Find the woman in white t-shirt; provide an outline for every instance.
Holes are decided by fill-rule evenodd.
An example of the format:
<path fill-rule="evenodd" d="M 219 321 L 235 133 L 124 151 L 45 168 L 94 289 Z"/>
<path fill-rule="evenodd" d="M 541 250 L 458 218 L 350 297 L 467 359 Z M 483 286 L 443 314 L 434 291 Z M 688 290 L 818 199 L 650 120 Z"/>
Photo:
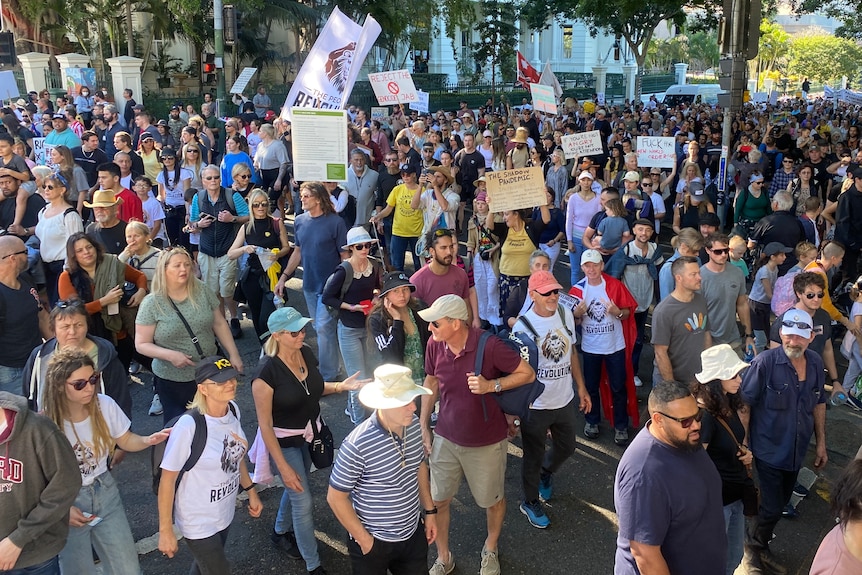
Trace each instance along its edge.
<path fill-rule="evenodd" d="M 44 412 L 65 434 L 75 452 L 82 478 L 82 486 L 70 512 L 69 520 L 70 528 L 66 544 L 59 557 L 61 570 L 65 573 L 87 574 L 96 572 L 91 547 L 96 549 L 103 571 L 115 575 L 139 575 L 141 571 L 133 538 L 116 483 L 109 471 L 109 460 L 115 445 L 128 452 L 136 452 L 166 440 L 171 430 L 163 430 L 145 437 L 130 432 L 130 421 L 113 399 L 95 391 L 101 375 L 96 372 L 91 356 L 79 349 L 67 348 L 56 351 L 51 358 L 46 376 L 47 388 Z"/>
<path fill-rule="evenodd" d="M 165 230 L 171 245 L 187 245 L 187 240 L 183 236 L 182 229 L 185 225 L 187 220 L 184 196 L 185 192 L 191 185 L 195 174 L 185 166 L 181 167 L 175 151 L 171 148 L 162 148 L 160 159 L 163 166 L 157 177 L 158 189 L 158 200 L 164 204 L 165 218 Z M 185 149 L 187 153 L 193 149 L 198 157 L 201 149 L 196 145 Z"/>
<path fill-rule="evenodd" d="M 186 414 L 181 416 L 174 426 L 161 463 L 162 472 L 158 495 L 159 523 L 159 549 L 171 559 L 178 550 L 178 543 L 173 530 L 174 521 L 185 539 L 194 559 L 192 572 L 211 574 L 230 574 L 230 565 L 223 550 L 234 515 L 239 492 L 248 492 L 250 517 L 260 517 L 262 506 L 244 460 L 249 445 L 240 423 L 238 409 L 233 401 L 236 395 L 238 373 L 229 360 L 216 355 L 201 360 L 195 368 L 196 393 L 188 408 L 196 415 Z M 196 426 L 206 423 L 206 442 L 198 460 L 190 470 L 179 476 L 191 453 Z"/>

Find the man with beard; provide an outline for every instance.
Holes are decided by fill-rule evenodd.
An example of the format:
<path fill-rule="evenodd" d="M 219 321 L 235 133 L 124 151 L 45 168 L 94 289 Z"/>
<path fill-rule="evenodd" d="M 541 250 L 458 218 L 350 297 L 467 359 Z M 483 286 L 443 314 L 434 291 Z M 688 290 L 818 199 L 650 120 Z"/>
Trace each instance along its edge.
<path fill-rule="evenodd" d="M 651 418 L 632 442 L 620 460 L 614 483 L 614 500 L 619 522 L 614 573 L 618 575 L 633 575 L 641 573 L 694 573 L 724 575 L 727 546 L 723 513 L 721 480 L 714 464 L 701 445 L 700 431 L 703 412 L 685 383 L 670 381 L 657 384 L 650 393 L 648 407 Z"/>
<path fill-rule="evenodd" d="M 114 139 L 116 135 L 125 130 L 120 122 L 117 107 L 113 104 L 106 104 L 103 109 L 103 117 L 106 127 L 100 137 L 100 147 L 108 158 L 113 158 L 118 150 L 115 144 Z"/>
<path fill-rule="evenodd" d="M 126 222 L 120 219 L 118 215 L 118 200 L 112 190 L 108 189 L 94 192 L 92 202 L 83 202 L 86 207 L 92 209 L 95 221 L 87 225 L 86 232 L 92 235 L 104 246 L 107 253 L 118 255 L 123 251 L 126 246 L 125 234 Z"/>
<path fill-rule="evenodd" d="M 741 398 L 750 408 L 749 439 L 760 484 L 760 502 L 758 515 L 751 522 L 744 550 L 743 567 L 749 575 L 764 573 L 783 574 L 787 571 L 770 552 L 769 547 L 773 532 L 791 495 L 813 432 L 815 439 L 814 469 L 821 470 L 827 461 L 825 430 L 826 410 L 824 384 L 824 364 L 819 355 L 808 348 L 814 338 L 812 317 L 804 310 L 793 307 L 782 315 L 780 331 L 781 346 L 766 350 L 752 360 L 750 368 L 745 372 L 740 390 Z"/>
<path fill-rule="evenodd" d="M 481 327 L 478 312 L 478 302 L 475 287 L 470 287 L 470 283 L 467 273 L 457 265 L 453 265 L 457 254 L 458 244 L 451 229 L 441 228 L 426 233 L 426 244 L 430 257 L 428 264 L 413 274 L 410 281 L 417 287 L 414 296 L 430 305 L 443 295 L 458 295 L 468 303 L 470 309 L 473 327 Z"/>

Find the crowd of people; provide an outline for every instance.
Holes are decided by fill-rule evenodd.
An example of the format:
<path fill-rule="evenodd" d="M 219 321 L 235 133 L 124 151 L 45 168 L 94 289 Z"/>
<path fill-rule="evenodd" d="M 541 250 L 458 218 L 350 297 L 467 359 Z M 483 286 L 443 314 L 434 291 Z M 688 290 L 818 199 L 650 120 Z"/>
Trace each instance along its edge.
<path fill-rule="evenodd" d="M 796 480 L 813 436 L 815 468 L 826 465 L 826 406 L 862 410 L 862 278 L 856 278 L 862 242 L 862 154 L 856 107 L 829 101 L 786 100 L 776 106 L 748 106 L 733 120 L 727 178 L 719 182 L 722 112 L 702 104 L 605 106 L 568 99 L 557 117 L 495 104 L 419 116 L 396 107 L 390 117 L 371 120 L 362 108 L 349 107 L 347 181 L 298 183 L 293 177 L 291 130 L 260 86 L 253 99 L 235 98 L 237 114 L 218 113 L 210 97 L 200 109 L 174 104 L 167 118 L 155 118 L 126 91 L 121 104 L 84 89 L 73 101 L 34 94 L 1 111 L 6 132 L 0 134 L 0 422 L 0 499 L 0 573 L 92 573 L 93 550 L 112 573 L 141 572 L 110 462 L 166 441 L 158 490 L 159 549 L 170 558 L 178 551 L 175 523 L 194 557 L 193 573 L 230 573 L 226 544 L 238 494 L 248 491 L 250 516 L 263 512 L 255 486 L 279 475 L 285 485 L 270 539 L 312 574 L 325 574 L 315 540 L 311 445 L 328 429 L 320 416 L 320 397 L 340 393 L 354 430 L 342 441 L 329 478 L 328 504 L 346 531 L 353 573 L 425 573 L 430 545 L 437 547 L 429 575 L 448 575 L 456 567 L 450 539 L 453 498 L 465 478 L 475 502 L 486 513 L 486 534 L 479 550 L 482 575 L 500 574 L 499 541 L 506 509 L 507 445 L 518 434 L 523 450 L 518 508 L 533 528 L 548 528 L 556 474 L 565 473 L 579 434 L 591 442 L 608 433 L 625 450 L 616 473 L 614 499 L 619 521 L 615 573 L 779 573 L 787 570 L 769 547 L 776 523 L 796 514 L 789 497 L 808 493 Z M 856 573 L 862 568 L 858 527 L 862 493 L 858 466 L 849 466 L 834 505 L 842 529 L 827 536 L 812 573 Z M 541 167 L 547 184 L 544 204 L 496 212 L 484 176 L 494 170 Z M 161 416 L 165 429 L 144 438 L 130 431 L 129 374 L 152 373 L 151 416 Z M 674 137 L 677 161 L 671 169 L 640 165 L 635 144 L 638 135 Z M 235 395 L 240 373 L 249 373 L 258 429 L 252 442 L 245 436 Z M 563 136 L 598 129 L 605 152 L 589 157 L 565 157 Z M 506 413 L 492 397 L 538 382 L 544 387 L 523 414 Z M 237 346 L 244 307 L 262 351 L 258 364 L 245 366 Z M 32 138 L 45 136 L 50 165 L 35 165 Z M 650 381 L 647 423 L 642 426 L 636 393 Z M 308 315 L 284 304 L 288 290 L 301 290 Z M 40 469 L 39 478 L 22 482 L 22 466 Z M 850 364 L 842 379 L 835 346 Z M 527 356 L 508 343 L 509 334 L 519 338 Z M 315 350 L 305 343 L 311 325 L 316 335 Z M 671 234 L 671 254 L 661 244 Z"/>

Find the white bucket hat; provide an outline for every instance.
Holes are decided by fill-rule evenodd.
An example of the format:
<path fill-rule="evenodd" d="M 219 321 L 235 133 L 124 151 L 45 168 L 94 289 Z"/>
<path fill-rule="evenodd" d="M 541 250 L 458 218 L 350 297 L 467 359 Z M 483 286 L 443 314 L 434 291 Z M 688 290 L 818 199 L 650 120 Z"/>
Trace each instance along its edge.
<path fill-rule="evenodd" d="M 720 344 L 709 348 L 701 352 L 702 371 L 695 375 L 696 379 L 701 383 L 708 383 L 714 380 L 730 380 L 750 365 L 739 358 L 730 345 L 726 344 Z"/>
<path fill-rule="evenodd" d="M 409 368 L 392 364 L 385 364 L 374 370 L 374 380 L 361 388 L 358 395 L 360 402 L 370 409 L 391 409 L 405 406 L 421 395 L 432 395 L 431 390 L 415 384 L 412 378 L 412 373 Z"/>

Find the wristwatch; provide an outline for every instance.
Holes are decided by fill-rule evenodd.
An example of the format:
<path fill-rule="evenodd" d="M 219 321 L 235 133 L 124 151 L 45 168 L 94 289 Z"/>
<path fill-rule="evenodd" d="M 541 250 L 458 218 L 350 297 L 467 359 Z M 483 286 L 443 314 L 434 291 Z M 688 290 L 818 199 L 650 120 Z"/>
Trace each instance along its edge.
<path fill-rule="evenodd" d="M 499 394 L 502 390 L 502 386 L 500 380 L 500 378 L 496 378 L 495 381 L 494 391 Z"/>
<path fill-rule="evenodd" d="M 753 333 L 746 333 L 745 336 L 745 338 L 749 338 L 753 339 L 755 338 L 755 334 Z"/>

